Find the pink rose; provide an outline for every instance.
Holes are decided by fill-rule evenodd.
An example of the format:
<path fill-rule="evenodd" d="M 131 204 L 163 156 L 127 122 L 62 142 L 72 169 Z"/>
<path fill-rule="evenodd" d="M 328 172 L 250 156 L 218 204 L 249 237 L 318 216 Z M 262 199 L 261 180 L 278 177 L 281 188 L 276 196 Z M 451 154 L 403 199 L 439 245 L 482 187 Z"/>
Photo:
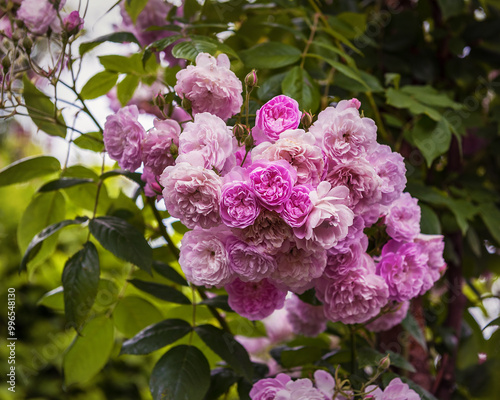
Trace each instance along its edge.
<path fill-rule="evenodd" d="M 178 123 L 173 120 L 166 120 L 154 119 L 154 128 L 147 133 L 142 143 L 142 158 L 145 166 L 151 169 L 156 175 L 160 175 L 167 166 L 175 164 L 174 158 L 170 151 L 172 145 L 179 146 L 179 137 L 181 129 Z"/>
<path fill-rule="evenodd" d="M 278 139 L 281 133 L 289 129 L 295 129 L 300 125 L 301 113 L 297 101 L 285 95 L 280 95 L 275 97 L 266 103 L 258 110 L 256 115 L 255 126 L 263 132 L 270 140 L 274 141 Z"/>
<path fill-rule="evenodd" d="M 55 0 L 23 0 L 20 7 L 17 12 L 17 18 L 23 21 L 27 28 L 34 34 L 42 35 L 46 33 L 51 25 L 57 18 L 57 11 L 62 9 L 66 1 L 67 0 L 61 0 L 58 7 L 55 6 Z M 57 30 L 58 26 L 53 28 Z"/>
<path fill-rule="evenodd" d="M 229 227 L 240 228 L 244 228 L 253 224 L 260 213 L 261 207 L 255 195 L 248 184 L 242 181 L 236 181 L 234 182 L 229 182 L 223 186 L 220 204 L 220 213 L 222 221 Z"/>
<path fill-rule="evenodd" d="M 281 216 L 288 225 L 296 228 L 302 226 L 306 221 L 313 206 L 309 196 L 310 188 L 304 185 L 298 185 L 293 187 L 289 199 L 285 201 Z"/>
<path fill-rule="evenodd" d="M 207 53 L 200 53 L 196 59 L 196 66 L 191 65 L 177 73 L 177 83 L 174 88 L 177 94 L 181 97 L 190 100 L 194 114 L 206 112 L 213 114 L 225 120 L 240 112 L 241 107 L 243 103 L 242 92 L 242 83 L 230 69 L 230 65 L 229 58 L 224 54 L 220 54 L 216 59 Z"/>
<path fill-rule="evenodd" d="M 63 23 L 64 28 L 67 32 L 71 34 L 75 34 L 77 33 L 83 28 L 84 24 L 84 19 L 80 17 L 80 16 L 79 12 L 75 10 L 76 11 L 73 11 L 68 15 L 64 18 Z"/>

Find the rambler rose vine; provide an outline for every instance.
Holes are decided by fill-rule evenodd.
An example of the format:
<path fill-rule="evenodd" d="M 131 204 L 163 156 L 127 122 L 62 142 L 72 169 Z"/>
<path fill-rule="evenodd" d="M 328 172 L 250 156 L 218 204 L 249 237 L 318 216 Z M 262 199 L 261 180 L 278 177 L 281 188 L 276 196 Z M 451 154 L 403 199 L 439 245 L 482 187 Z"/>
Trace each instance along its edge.
<path fill-rule="evenodd" d="M 313 123 L 310 114 L 303 114 L 295 100 L 283 95 L 271 99 L 257 111 L 253 128 L 244 124 L 228 125 L 226 120 L 238 114 L 249 119 L 242 95 L 242 84 L 231 70 L 228 57 L 222 53 L 216 58 L 201 52 L 195 63 L 177 73 L 176 93 L 191 107 L 192 118 L 187 115 L 184 121 L 157 119 L 149 133 L 139 124 L 137 106 L 128 106 L 108 117 L 103 134 L 107 152 L 123 168 L 134 172 L 143 162 L 147 195 L 162 196 L 168 212 L 192 230 L 185 233 L 181 243 L 179 263 L 188 280 L 198 286 L 225 288 L 229 296 L 229 304 L 234 311 L 251 320 L 261 320 L 290 302 L 289 319 L 295 332 L 313 336 L 323 331 L 327 320 L 349 324 L 368 323 L 367 328 L 374 331 L 387 330 L 401 322 L 408 311 L 408 301 L 430 289 L 446 267 L 442 254 L 444 247 L 443 237 L 420 234 L 420 209 L 416 200 L 403 191 L 406 183 L 404 159 L 387 146 L 377 143 L 377 128 L 373 120 L 360 115 L 358 99 L 344 100 L 322 111 Z M 324 398 L 307 380 L 284 383 L 274 397 L 260 392 L 258 387 L 270 385 L 271 380 L 263 380 L 251 391 L 252 399 Z M 313 288 L 322 306 L 305 304 L 296 296 L 286 300 L 288 291 L 300 295 Z M 246 79 L 246 93 L 250 92 L 258 77 L 252 72 Z M 388 392 L 410 390 L 394 380 L 394 386 L 387 387 Z M 377 389 L 369 398 L 393 398 Z"/>

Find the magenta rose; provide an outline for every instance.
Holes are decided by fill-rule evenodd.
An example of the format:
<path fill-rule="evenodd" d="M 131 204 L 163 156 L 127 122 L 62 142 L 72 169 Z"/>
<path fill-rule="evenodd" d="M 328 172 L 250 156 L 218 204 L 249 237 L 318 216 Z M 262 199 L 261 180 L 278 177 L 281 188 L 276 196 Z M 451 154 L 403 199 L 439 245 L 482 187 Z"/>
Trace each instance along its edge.
<path fill-rule="evenodd" d="M 258 202 L 257 198 L 247 183 L 242 181 L 228 182 L 222 187 L 222 191 L 220 205 L 220 215 L 222 220 L 227 226 L 235 228 L 244 228 L 253 224 L 260 213 L 261 207 Z"/>
<path fill-rule="evenodd" d="M 257 112 L 256 117 L 255 124 L 267 137 L 273 141 L 277 140 L 282 132 L 291 129 L 295 129 L 300 125 L 301 113 L 297 101 L 285 95 L 280 95 L 275 97 L 262 106 Z"/>
<path fill-rule="evenodd" d="M 73 11 L 68 15 L 64 18 L 63 23 L 64 28 L 67 32 L 71 34 L 75 34 L 83 28 L 84 24 L 84 19 L 80 17 L 80 16 L 79 12 L 75 10 L 76 11 Z"/>
<path fill-rule="evenodd" d="M 292 227 L 300 227 L 305 223 L 311 210 L 312 210 L 313 206 L 309 196 L 310 188 L 304 185 L 298 185 L 292 188 L 291 194 L 289 199 L 285 201 L 283 210 L 281 213 L 281 217 Z"/>
<path fill-rule="evenodd" d="M 252 189 L 265 208 L 279 212 L 283 211 L 283 203 L 290 197 L 292 190 L 297 178 L 297 174 L 287 161 L 280 160 L 272 162 L 261 161 L 254 162 L 248 169 Z"/>

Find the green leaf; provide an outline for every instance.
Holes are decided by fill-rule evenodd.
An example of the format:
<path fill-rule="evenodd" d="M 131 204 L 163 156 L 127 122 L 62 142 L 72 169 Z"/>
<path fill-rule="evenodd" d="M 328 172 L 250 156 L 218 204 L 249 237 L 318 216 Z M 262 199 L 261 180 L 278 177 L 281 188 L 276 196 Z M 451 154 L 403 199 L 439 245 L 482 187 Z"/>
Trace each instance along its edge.
<path fill-rule="evenodd" d="M 113 72 L 131 74 L 141 74 L 145 72 L 141 60 L 141 54 L 134 54 L 130 56 L 114 55 L 110 55 L 100 56 L 99 59 L 100 62 L 108 72 Z"/>
<path fill-rule="evenodd" d="M 80 94 L 83 99 L 93 99 L 102 96 L 106 94 L 113 88 L 117 81 L 118 77 L 118 73 L 111 72 L 107 71 L 103 71 L 98 73 L 91 78 L 87 82 L 82 89 Z"/>
<path fill-rule="evenodd" d="M 89 42 L 82 43 L 79 48 L 80 55 L 83 56 L 87 52 L 99 45 L 105 42 L 122 43 L 135 43 L 140 46 L 139 42 L 134 35 L 130 32 L 114 32 L 114 33 L 102 36 Z"/>
<path fill-rule="evenodd" d="M 436 108 L 429 107 L 421 103 L 411 96 L 399 90 L 392 88 L 388 88 L 386 92 L 387 104 L 391 105 L 397 108 L 407 108 L 413 115 L 425 114 L 434 120 L 437 121 L 441 120 L 442 116 L 440 112 L 435 109 Z"/>
<path fill-rule="evenodd" d="M 415 319 L 411 313 L 408 313 L 404 320 L 400 323 L 403 327 L 420 345 L 427 352 L 427 346 L 426 342 L 425 337 L 418 323 Z"/>
<path fill-rule="evenodd" d="M 187 282 L 174 268 L 160 261 L 155 260 L 153 263 L 153 269 L 161 275 L 173 282 L 183 286 L 188 286 Z"/>
<path fill-rule="evenodd" d="M 452 134 L 450 130 L 447 122 L 443 117 L 437 124 L 428 118 L 425 117 L 420 119 L 411 132 L 412 139 L 417 147 L 422 153 L 427 162 L 427 166 L 430 167 L 435 159 L 448 151 L 451 141 Z"/>
<path fill-rule="evenodd" d="M 210 384 L 210 368 L 207 360 L 203 353 L 195 347 L 186 345 L 180 345 L 169 350 L 166 354 L 162 356 L 153 369 L 150 380 L 150 389 L 154 400 L 202 400 L 209 388 Z"/>
<path fill-rule="evenodd" d="M 58 311 L 64 311 L 64 300 L 63 287 L 61 286 L 48 292 L 43 295 L 37 303 L 37 307 L 42 305 L 54 309 Z"/>
<path fill-rule="evenodd" d="M 112 171 L 108 171 L 101 175 L 100 180 L 104 180 L 110 177 L 120 176 L 120 175 L 125 177 L 140 185 L 140 186 L 144 186 L 144 183 L 141 178 L 141 174 L 139 173 L 122 170 L 110 170 Z"/>
<path fill-rule="evenodd" d="M 64 196 L 58 192 L 53 192 L 39 194 L 34 197 L 24 212 L 19 223 L 17 233 L 17 239 L 21 254 L 26 254 L 31 244 L 35 239 L 37 235 L 47 227 L 64 219 L 66 211 Z M 36 251 L 31 254 L 29 260 L 33 260 L 33 264 L 35 265 L 47 258 L 55 249 L 57 242 L 57 236 L 53 236 L 38 247 Z"/>
<path fill-rule="evenodd" d="M 172 55 L 177 58 L 186 59 L 195 62 L 196 58 L 199 53 L 208 53 L 214 55 L 218 48 L 217 44 L 207 41 L 198 40 L 196 41 L 186 41 L 176 44 L 172 50 Z"/>
<path fill-rule="evenodd" d="M 95 182 L 91 179 L 75 178 L 62 178 L 55 180 L 51 181 L 45 184 L 39 188 L 38 192 L 48 192 L 57 190 L 74 186 L 87 183 L 91 183 Z"/>
<path fill-rule="evenodd" d="M 233 335 L 212 325 L 206 324 L 194 327 L 196 332 L 207 346 L 229 364 L 233 367 L 236 372 L 251 382 L 253 375 L 253 367 L 246 349 L 238 342 L 234 339 Z"/>
<path fill-rule="evenodd" d="M 333 30 L 334 30 L 342 34 L 345 38 L 349 39 L 353 39 L 363 34 L 366 30 L 366 26 L 367 14 L 363 13 L 344 12 L 334 16 L 329 17 L 329 22 Z"/>
<path fill-rule="evenodd" d="M 479 211 L 481 218 L 491 234 L 498 244 L 500 244 L 500 210 L 496 207 L 494 203 L 484 203 L 479 207 Z"/>
<path fill-rule="evenodd" d="M 357 353 L 357 359 L 360 367 L 363 368 L 367 366 L 378 366 L 381 360 L 388 354 L 389 356 L 391 365 L 411 372 L 416 372 L 416 371 L 412 364 L 405 359 L 402 355 L 389 351 L 385 355 L 372 348 L 368 347 L 364 347 L 359 349 Z"/>
<path fill-rule="evenodd" d="M 403 376 L 398 375 L 392 372 L 388 372 L 382 376 L 383 381 L 384 383 L 384 387 L 388 385 L 390 381 L 396 378 L 400 378 L 402 381 L 410 386 L 410 388 L 419 394 L 421 400 L 439 400 L 426 390 L 409 379 Z"/>
<path fill-rule="evenodd" d="M 168 319 L 149 326 L 141 331 L 131 339 L 124 342 L 120 354 L 128 354 L 141 355 L 148 354 L 161 348 L 173 343 L 187 334 L 192 330 L 191 325 L 186 321 L 179 319 Z"/>
<path fill-rule="evenodd" d="M 299 108 L 302 110 L 314 112 L 318 109 L 320 98 L 319 86 L 306 71 L 299 66 L 296 66 L 289 71 L 282 83 L 282 90 L 284 94 L 296 100 L 299 104 Z"/>
<path fill-rule="evenodd" d="M 102 246 L 116 256 L 137 266 L 147 272 L 151 274 L 152 256 L 152 250 L 142 234 L 133 226 L 122 219 L 110 216 L 93 218 L 88 225 L 91 233 L 99 242 Z"/>
<path fill-rule="evenodd" d="M 190 305 L 191 301 L 182 293 L 175 289 L 169 286 L 157 283 L 138 280 L 139 279 L 133 279 L 128 281 L 137 288 L 158 298 L 165 301 L 178 304 L 183 304 Z"/>
<path fill-rule="evenodd" d="M 125 9 L 131 18 L 133 23 L 135 24 L 137 19 L 139 15 L 143 10 L 147 4 L 149 0 L 126 0 L 125 3 Z"/>
<path fill-rule="evenodd" d="M 228 312 L 234 312 L 230 307 L 228 303 L 228 296 L 226 295 L 220 295 L 212 298 L 208 298 L 200 302 L 199 304 L 201 304 L 221 309 L 222 310 Z"/>
<path fill-rule="evenodd" d="M 98 253 L 93 243 L 87 241 L 82 249 L 67 260 L 62 275 L 62 283 L 64 290 L 64 298 L 66 321 L 79 331 L 94 303 L 98 290 L 100 270 Z"/>
<path fill-rule="evenodd" d="M 47 175 L 61 170 L 60 162 L 56 158 L 49 156 L 34 156 L 21 159 L 11 164 L 0 170 L 0 187 L 25 182 L 35 178 Z"/>
<path fill-rule="evenodd" d="M 313 288 L 308 290 L 307 290 L 303 293 L 299 295 L 298 296 L 300 300 L 306 303 L 315 306 L 319 306 L 323 304 L 316 298 L 315 293 L 315 289 Z"/>
<path fill-rule="evenodd" d="M 487 328 L 493 326 L 500 326 L 500 317 L 497 317 L 499 318 L 494 319 L 487 324 L 482 330 L 483 331 Z"/>
<path fill-rule="evenodd" d="M 140 78 L 136 75 L 127 75 L 117 86 L 117 97 L 123 107 L 126 106 L 133 96 L 135 91 L 139 84 Z"/>
<path fill-rule="evenodd" d="M 25 74 L 23 77 L 23 95 L 28 113 L 31 118 L 37 127 L 49 135 L 65 138 L 67 130 L 65 120 L 48 96 L 43 93 L 34 86 Z"/>
<path fill-rule="evenodd" d="M 426 234 L 441 234 L 441 225 L 438 217 L 436 213 L 428 206 L 424 204 L 419 204 L 421 211 L 421 219 L 420 223 L 421 233 Z"/>
<path fill-rule="evenodd" d="M 125 337 L 134 337 L 139 332 L 148 326 L 161 321 L 163 317 L 160 311 L 151 303 L 143 298 L 136 296 L 126 296 L 120 300 L 113 311 L 113 320 L 116 327 Z"/>
<path fill-rule="evenodd" d="M 102 134 L 101 132 L 87 132 L 89 133 L 81 134 L 80 136 L 73 140 L 74 144 L 83 149 L 90 150 L 96 152 L 100 152 L 104 151 L 104 144 Z"/>
<path fill-rule="evenodd" d="M 281 85 L 283 80 L 288 73 L 289 72 L 284 72 L 273 76 L 267 79 L 261 84 L 259 86 L 257 90 L 257 95 L 259 99 L 265 102 L 269 101 L 274 97 L 280 95 L 282 92 Z"/>
<path fill-rule="evenodd" d="M 110 357 L 114 342 L 114 329 L 112 321 L 107 316 L 99 316 L 88 322 L 82 329 L 81 336 L 77 336 L 64 356 L 63 365 L 65 384 L 68 386 L 74 383 L 84 383 L 96 375 L 104 366 Z"/>
<path fill-rule="evenodd" d="M 230 388 L 238 381 L 238 377 L 233 370 L 226 368 L 218 368 L 211 371 L 211 380 L 210 387 L 204 399 L 205 400 L 217 400 L 221 398 L 224 394 L 229 392 Z"/>
<path fill-rule="evenodd" d="M 257 45 L 247 50 L 240 51 L 240 57 L 247 68 L 268 69 L 280 68 L 297 62 L 301 56 L 301 51 L 297 48 L 293 46 L 277 42 L 265 42 Z"/>
<path fill-rule="evenodd" d="M 54 224 L 47 227 L 40 232 L 32 239 L 27 248 L 24 255 L 20 265 L 20 272 L 26 270 L 27 264 L 36 254 L 40 249 L 42 242 L 63 228 L 70 225 L 82 224 L 88 220 L 88 217 L 78 217 L 72 220 L 65 220 Z"/>
<path fill-rule="evenodd" d="M 465 4 L 465 0 L 437 0 L 442 13 L 444 21 L 452 17 L 459 15 L 463 12 Z"/>
<path fill-rule="evenodd" d="M 310 346 L 305 346 L 297 348 L 283 350 L 280 354 L 280 363 L 286 368 L 290 368 L 300 366 L 307 364 L 313 363 L 317 361 L 321 358 L 323 354 L 323 350 L 321 348 Z"/>

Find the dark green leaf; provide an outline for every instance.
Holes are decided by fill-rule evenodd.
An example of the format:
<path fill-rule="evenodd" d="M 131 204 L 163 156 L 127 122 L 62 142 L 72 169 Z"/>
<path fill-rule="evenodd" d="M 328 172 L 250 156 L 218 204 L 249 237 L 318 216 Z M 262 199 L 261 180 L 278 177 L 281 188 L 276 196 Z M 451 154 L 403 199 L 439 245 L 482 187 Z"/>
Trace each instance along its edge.
<path fill-rule="evenodd" d="M 446 20 L 450 18 L 461 14 L 463 10 L 465 5 L 465 1 L 463 0 L 438 0 L 439 7 L 441 8 L 441 11 L 444 19 Z"/>
<path fill-rule="evenodd" d="M 483 331 L 487 328 L 491 326 L 500 326 L 500 317 L 497 318 L 491 321 L 482 329 Z"/>
<path fill-rule="evenodd" d="M 0 171 L 0 187 L 28 181 L 35 178 L 56 172 L 61 168 L 60 163 L 56 158 L 49 156 L 35 156 L 21 159 L 7 166 Z"/>
<path fill-rule="evenodd" d="M 88 42 L 82 43 L 79 48 L 80 55 L 82 55 L 99 45 L 105 42 L 124 43 L 135 43 L 139 45 L 139 43 L 135 36 L 130 32 L 114 32 L 114 33 L 102 36 L 92 41 Z"/>
<path fill-rule="evenodd" d="M 226 295 L 220 295 L 212 298 L 208 298 L 199 303 L 213 307 L 218 308 L 227 312 L 233 312 L 233 311 L 228 304 L 228 296 Z"/>
<path fill-rule="evenodd" d="M 134 264 L 149 273 L 151 272 L 152 256 L 152 250 L 142 234 L 132 225 L 120 218 L 109 216 L 105 216 L 92 219 L 89 224 L 89 228 L 91 233 L 99 242 L 103 247 L 118 257 Z"/>
<path fill-rule="evenodd" d="M 284 94 L 294 99 L 299 103 L 299 107 L 301 110 L 315 112 L 319 106 L 320 97 L 319 86 L 306 71 L 299 66 L 296 66 L 289 71 L 282 83 L 282 90 Z"/>
<path fill-rule="evenodd" d="M 418 323 L 412 315 L 408 313 L 404 320 L 400 323 L 403 327 L 420 345 L 425 350 L 427 350 L 427 346 L 426 342 L 425 337 Z"/>
<path fill-rule="evenodd" d="M 77 330 L 79 330 L 83 323 L 84 323 L 97 295 L 100 271 L 98 253 L 93 243 L 87 242 L 81 250 L 68 259 L 65 265 L 62 276 L 62 283 L 64 290 L 64 295 L 65 313 L 67 322 Z"/>
<path fill-rule="evenodd" d="M 428 118 L 424 117 L 418 121 L 411 134 L 413 141 L 417 147 L 422 153 L 427 162 L 428 167 L 430 167 L 435 159 L 448 151 L 451 141 L 451 137 L 452 135 L 447 122 L 444 118 L 439 120 L 440 121 L 436 124 Z"/>
<path fill-rule="evenodd" d="M 75 340 L 64 355 L 63 363 L 64 377 L 66 385 L 70 385 L 74 383 L 82 383 L 87 381 L 96 375 L 104 366 L 108 361 L 114 345 L 114 329 L 113 324 L 110 318 L 106 316 L 99 316 L 88 322 L 83 328 L 80 336 L 77 336 Z"/>
<path fill-rule="evenodd" d="M 336 70 L 352 80 L 356 81 L 364 87 L 366 92 L 371 89 L 366 83 L 361 77 L 359 72 L 353 68 L 340 62 L 330 59 L 324 59 L 327 63 L 336 69 Z"/>
<path fill-rule="evenodd" d="M 186 321 L 179 319 L 168 319 L 145 328 L 132 338 L 124 342 L 121 350 L 121 354 L 131 354 L 138 355 L 147 354 L 173 343 L 187 334 L 192 330 L 191 325 Z"/>
<path fill-rule="evenodd" d="M 37 192 L 46 192 L 53 191 L 74 186 L 81 184 L 95 182 L 91 179 L 71 178 L 62 178 L 57 180 L 51 181 L 43 185 Z"/>
<path fill-rule="evenodd" d="M 500 244 L 500 210 L 492 203 L 484 203 L 479 207 L 481 218 L 491 234 L 498 244 Z"/>
<path fill-rule="evenodd" d="M 28 113 L 35 124 L 39 129 L 52 136 L 57 136 L 65 138 L 67 129 L 65 121 L 59 110 L 56 110 L 55 106 L 48 96 L 43 93 L 34 86 L 25 74 L 23 77 L 23 95 Z"/>
<path fill-rule="evenodd" d="M 153 269 L 161 275 L 173 282 L 183 286 L 188 286 L 187 282 L 174 268 L 162 262 L 155 260 L 153 263 Z"/>
<path fill-rule="evenodd" d="M 117 97 L 123 107 L 126 106 L 133 96 L 135 91 L 136 90 L 140 80 L 139 76 L 135 75 L 127 75 L 117 86 Z"/>
<path fill-rule="evenodd" d="M 267 69 L 280 68 L 297 62 L 300 58 L 301 52 L 298 48 L 285 44 L 277 42 L 265 42 L 257 45 L 247 50 L 240 51 L 240 56 L 245 65 L 250 68 Z"/>
<path fill-rule="evenodd" d="M 210 387 L 204 399 L 205 400 L 217 400 L 223 395 L 228 392 L 231 387 L 237 382 L 238 378 L 235 374 L 233 370 L 226 368 L 218 368 L 211 371 L 211 380 Z"/>
<path fill-rule="evenodd" d="M 357 359 L 359 367 L 363 368 L 367 366 L 378 366 L 380 362 L 386 355 L 381 353 L 374 349 L 369 347 L 364 347 L 357 350 Z M 415 372 L 416 371 L 412 364 L 407 361 L 402 355 L 395 353 L 391 351 L 386 352 L 389 356 L 391 365 L 411 372 Z"/>
<path fill-rule="evenodd" d="M 158 298 L 172 303 L 190 305 L 191 301 L 181 292 L 169 286 L 157 283 L 138 280 L 139 279 L 133 279 L 128 281 L 133 284 L 137 288 Z"/>
<path fill-rule="evenodd" d="M 37 303 L 37 306 L 43 305 L 43 306 L 51 308 L 60 311 L 64 311 L 64 298 L 63 287 L 61 286 L 48 292 L 43 295 Z"/>
<path fill-rule="evenodd" d="M 306 303 L 311 305 L 318 306 L 322 305 L 322 304 L 317 298 L 315 295 L 315 290 L 316 289 L 312 288 L 299 295 L 298 296 L 300 300 Z"/>
<path fill-rule="evenodd" d="M 258 98 L 263 101 L 266 102 L 270 100 L 274 97 L 280 95 L 282 92 L 281 85 L 283 80 L 287 74 L 287 71 L 273 76 L 267 79 L 261 84 L 260 83 L 257 92 Z"/>
<path fill-rule="evenodd" d="M 101 96 L 106 94 L 113 88 L 117 81 L 118 77 L 118 73 L 111 72 L 107 71 L 103 71 L 98 73 L 91 78 L 87 82 L 82 89 L 80 94 L 83 99 L 93 99 Z"/>
<path fill-rule="evenodd" d="M 421 233 L 426 234 L 441 234 L 441 227 L 439 219 L 435 212 L 428 206 L 424 204 L 419 204 L 421 211 L 421 222 L 420 220 Z"/>
<path fill-rule="evenodd" d="M 195 61 L 198 54 L 201 53 L 208 53 L 212 55 L 216 53 L 218 46 L 215 44 L 208 41 L 196 40 L 198 41 L 186 41 L 176 44 L 172 50 L 172 55 L 177 58 L 187 59 L 193 62 Z"/>
<path fill-rule="evenodd" d="M 36 253 L 40 248 L 43 241 L 61 229 L 67 226 L 81 224 L 87 221 L 89 217 L 78 217 L 74 219 L 62 221 L 49 226 L 36 235 L 29 244 L 27 249 L 21 262 L 20 271 L 26 270 L 27 263 L 34 257 Z"/>
<path fill-rule="evenodd" d="M 321 358 L 323 354 L 323 350 L 321 348 L 308 346 L 304 346 L 296 349 L 291 349 L 283 350 L 280 355 L 281 366 L 282 365 L 286 368 L 290 368 L 300 366 L 307 364 L 313 363 L 317 361 Z"/>
<path fill-rule="evenodd" d="M 104 151 L 104 144 L 101 132 L 90 132 L 81 135 L 72 141 L 74 144 L 83 149 L 90 150 L 96 152 L 100 152 Z"/>
<path fill-rule="evenodd" d="M 348 39 L 353 39 L 363 34 L 366 30 L 366 26 L 367 14 L 363 13 L 344 12 L 334 16 L 330 16 L 329 21 L 332 29 L 340 33 Z"/>
<path fill-rule="evenodd" d="M 141 178 L 141 174 L 139 173 L 122 170 L 110 170 L 112 171 L 108 171 L 101 175 L 100 180 L 104 180 L 110 177 L 119 176 L 123 176 L 144 187 L 144 183 Z"/>
<path fill-rule="evenodd" d="M 180 345 L 169 350 L 166 354 L 162 356 L 153 369 L 150 380 L 150 389 L 154 400 L 202 400 L 209 388 L 210 384 L 210 368 L 208 362 L 202 352 L 195 347 L 186 345 Z"/>
<path fill-rule="evenodd" d="M 233 335 L 212 325 L 206 324 L 204 325 L 196 326 L 195 331 L 206 344 L 218 355 L 230 365 L 233 367 L 236 372 L 251 382 L 253 374 L 253 367 L 246 349 L 238 342 L 234 339 Z"/>
<path fill-rule="evenodd" d="M 172 228 L 177 232 L 181 234 L 183 234 L 190 230 L 183 224 L 179 221 L 176 221 L 172 223 Z"/>

